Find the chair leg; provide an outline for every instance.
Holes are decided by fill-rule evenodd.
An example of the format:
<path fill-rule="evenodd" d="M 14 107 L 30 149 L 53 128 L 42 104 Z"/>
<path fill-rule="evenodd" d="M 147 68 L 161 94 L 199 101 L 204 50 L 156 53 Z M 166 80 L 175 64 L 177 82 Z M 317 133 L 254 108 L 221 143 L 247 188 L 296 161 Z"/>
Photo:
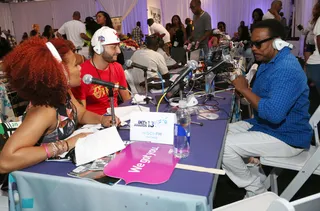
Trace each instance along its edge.
<path fill-rule="evenodd" d="M 296 193 L 302 186 L 306 181 L 313 173 L 318 167 L 320 164 L 320 160 L 319 162 L 320 156 L 320 150 L 318 149 L 306 163 L 291 182 L 282 193 L 280 196 L 281 197 L 287 199 L 289 202 Z"/>
<path fill-rule="evenodd" d="M 270 174 L 270 179 L 271 187 L 271 191 L 278 195 L 278 191 L 277 178 L 278 176 L 273 172 L 271 173 Z"/>
<path fill-rule="evenodd" d="M 277 179 L 280 174 L 282 171 L 282 169 L 277 168 L 273 168 L 272 170 L 265 181 L 264 180 L 264 185 L 266 189 L 269 189 L 271 186 L 271 191 L 277 194 L 278 196 L 278 190 Z"/>

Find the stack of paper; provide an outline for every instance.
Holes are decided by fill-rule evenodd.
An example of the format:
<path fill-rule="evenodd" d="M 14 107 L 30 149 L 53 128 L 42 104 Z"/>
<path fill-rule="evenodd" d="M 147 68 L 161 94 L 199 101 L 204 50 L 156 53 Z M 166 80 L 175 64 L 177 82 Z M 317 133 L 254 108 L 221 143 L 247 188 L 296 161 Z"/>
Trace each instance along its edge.
<path fill-rule="evenodd" d="M 87 136 L 84 138 L 80 138 L 76 143 L 75 148 L 76 160 L 77 166 L 85 164 L 95 160 L 122 150 L 125 146 L 116 128 L 117 127 L 111 127 L 97 132 Z"/>
<path fill-rule="evenodd" d="M 115 115 L 123 122 L 130 120 L 130 116 L 132 112 L 150 112 L 150 108 L 142 106 L 136 105 L 131 105 L 133 106 L 117 107 L 115 109 Z M 107 109 L 108 113 L 111 113 L 111 109 L 109 108 Z"/>

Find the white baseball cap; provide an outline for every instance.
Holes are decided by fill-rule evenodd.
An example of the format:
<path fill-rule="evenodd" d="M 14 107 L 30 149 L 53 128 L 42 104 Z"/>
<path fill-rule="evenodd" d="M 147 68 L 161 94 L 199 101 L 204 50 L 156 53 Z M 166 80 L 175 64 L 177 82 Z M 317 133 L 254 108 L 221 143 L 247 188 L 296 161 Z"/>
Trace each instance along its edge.
<path fill-rule="evenodd" d="M 101 45 L 116 44 L 120 43 L 120 40 L 116 30 L 113 29 L 106 26 L 104 26 L 97 30 L 92 37 L 91 42 L 92 46 L 96 46 L 100 43 Z"/>

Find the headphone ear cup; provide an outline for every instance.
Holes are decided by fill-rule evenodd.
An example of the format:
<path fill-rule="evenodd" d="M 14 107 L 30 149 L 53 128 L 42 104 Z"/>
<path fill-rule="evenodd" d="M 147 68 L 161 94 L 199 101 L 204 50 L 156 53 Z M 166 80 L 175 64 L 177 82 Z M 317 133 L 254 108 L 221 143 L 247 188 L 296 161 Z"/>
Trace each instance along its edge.
<path fill-rule="evenodd" d="M 100 55 L 101 54 L 103 53 L 103 47 L 99 44 L 95 46 L 94 45 L 93 49 L 96 53 Z"/>
<path fill-rule="evenodd" d="M 279 50 L 278 47 L 279 40 L 280 41 L 282 40 L 278 38 L 276 38 L 275 40 L 274 38 L 272 45 L 275 50 Z"/>

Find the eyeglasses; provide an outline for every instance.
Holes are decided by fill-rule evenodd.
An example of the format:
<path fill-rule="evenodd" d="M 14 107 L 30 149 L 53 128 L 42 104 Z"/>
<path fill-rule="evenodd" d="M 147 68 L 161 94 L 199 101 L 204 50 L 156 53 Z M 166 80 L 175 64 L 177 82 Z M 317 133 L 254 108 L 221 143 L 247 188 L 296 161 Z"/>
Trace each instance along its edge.
<path fill-rule="evenodd" d="M 260 41 L 252 42 L 251 40 L 250 45 L 251 47 L 255 46 L 256 48 L 260 49 L 262 44 L 275 38 L 276 37 L 271 37 Z"/>

